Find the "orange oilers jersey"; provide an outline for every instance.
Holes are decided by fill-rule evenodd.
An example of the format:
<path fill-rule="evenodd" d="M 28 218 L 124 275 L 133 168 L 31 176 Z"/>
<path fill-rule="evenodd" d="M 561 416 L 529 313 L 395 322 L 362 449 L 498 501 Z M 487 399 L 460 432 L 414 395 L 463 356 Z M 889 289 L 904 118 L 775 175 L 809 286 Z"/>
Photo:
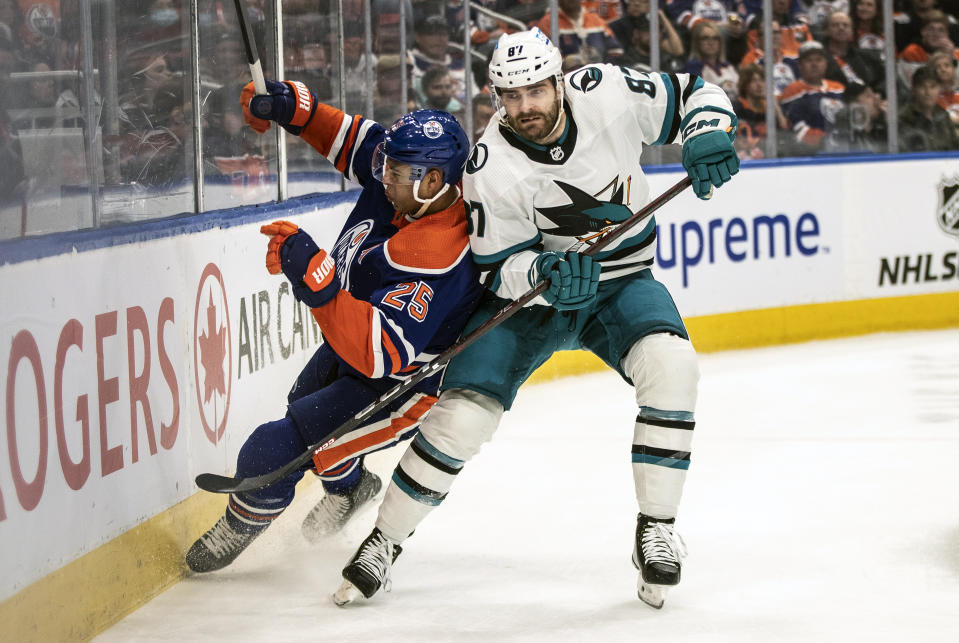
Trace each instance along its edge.
<path fill-rule="evenodd" d="M 359 183 L 363 189 L 331 252 L 343 288 L 332 301 L 312 311 L 328 344 L 346 365 L 368 378 L 401 377 L 445 350 L 456 340 L 483 292 L 471 254 L 464 203 L 461 198 L 445 210 L 413 220 L 398 220 L 381 183 L 372 177 L 371 166 L 374 147 L 384 138 L 384 128 L 360 116 L 351 116 L 327 105 L 318 104 L 314 118 L 300 135 L 350 179 Z"/>

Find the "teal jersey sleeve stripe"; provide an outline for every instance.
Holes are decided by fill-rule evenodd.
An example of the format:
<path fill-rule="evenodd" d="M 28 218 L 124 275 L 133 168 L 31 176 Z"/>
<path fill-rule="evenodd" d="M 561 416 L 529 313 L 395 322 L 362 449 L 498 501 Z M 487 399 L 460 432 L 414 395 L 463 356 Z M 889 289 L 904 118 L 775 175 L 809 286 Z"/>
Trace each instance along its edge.
<path fill-rule="evenodd" d="M 660 135 L 658 139 L 655 141 L 654 145 L 662 145 L 666 143 L 675 117 L 676 105 L 676 98 L 670 78 L 665 74 L 660 74 L 667 94 L 667 106 Z"/>

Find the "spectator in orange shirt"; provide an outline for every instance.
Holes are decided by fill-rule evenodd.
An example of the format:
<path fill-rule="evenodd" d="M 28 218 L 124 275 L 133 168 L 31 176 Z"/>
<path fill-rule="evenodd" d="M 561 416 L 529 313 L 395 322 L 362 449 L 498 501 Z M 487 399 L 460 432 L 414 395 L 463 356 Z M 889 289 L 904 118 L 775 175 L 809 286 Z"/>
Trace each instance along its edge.
<path fill-rule="evenodd" d="M 583 0 L 583 6 L 585 10 L 595 13 L 608 23 L 619 18 L 623 15 L 623 3 L 618 0 Z"/>
<path fill-rule="evenodd" d="M 766 106 L 765 69 L 759 65 L 751 63 L 739 71 L 738 96 L 733 102 L 734 111 L 739 120 L 738 125 L 737 136 L 734 142 L 740 159 L 759 159 L 765 157 L 765 143 L 767 132 L 765 112 Z M 777 130 L 789 130 L 789 123 L 777 102 L 774 106 Z"/>
<path fill-rule="evenodd" d="M 623 56 L 623 47 L 617 40 L 607 24 L 599 15 L 584 9 L 582 0 L 558 0 L 558 21 L 559 37 L 555 38 L 550 32 L 551 16 L 549 12 L 535 25 L 555 42 L 564 58 L 572 54 L 580 54 L 586 63 L 599 62 L 617 62 Z"/>
<path fill-rule="evenodd" d="M 773 82 L 775 95 L 779 97 L 787 86 L 798 78 L 799 74 L 796 56 L 787 57 L 783 54 L 782 45 L 782 30 L 777 20 L 773 20 L 771 24 L 773 48 L 775 53 Z M 757 45 L 749 51 L 739 64 L 740 71 L 753 63 L 764 67 L 764 50 Z M 757 31 L 757 41 L 760 45 L 763 41 L 762 22 L 759 22 Z"/>
<path fill-rule="evenodd" d="M 799 48 L 802 43 L 813 39 L 804 13 L 795 10 L 790 0 L 771 0 L 772 10 L 772 20 L 779 23 L 782 39 L 781 47 L 783 55 L 787 57 L 797 57 Z M 760 12 L 750 23 L 750 28 L 745 35 L 748 45 L 747 51 L 761 46 L 760 33 L 763 18 Z"/>

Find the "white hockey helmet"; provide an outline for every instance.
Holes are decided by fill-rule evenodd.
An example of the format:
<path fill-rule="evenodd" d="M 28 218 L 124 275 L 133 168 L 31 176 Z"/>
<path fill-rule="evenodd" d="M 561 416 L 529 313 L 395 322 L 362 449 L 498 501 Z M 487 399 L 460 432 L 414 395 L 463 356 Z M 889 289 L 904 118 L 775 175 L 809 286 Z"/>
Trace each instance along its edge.
<path fill-rule="evenodd" d="M 489 66 L 489 76 L 491 84 L 498 88 L 509 88 L 529 85 L 550 77 L 562 78 L 562 57 L 560 51 L 537 26 L 528 31 L 504 34 L 500 37 L 493 52 Z"/>
<path fill-rule="evenodd" d="M 561 109 L 564 90 L 563 83 L 562 56 L 560 51 L 537 26 L 527 31 L 501 35 L 492 54 L 488 70 L 490 82 L 494 89 L 492 95 L 494 106 L 502 121 L 508 125 L 505 110 L 499 96 L 499 89 L 521 87 L 533 84 L 548 78 L 555 78 L 559 104 Z"/>

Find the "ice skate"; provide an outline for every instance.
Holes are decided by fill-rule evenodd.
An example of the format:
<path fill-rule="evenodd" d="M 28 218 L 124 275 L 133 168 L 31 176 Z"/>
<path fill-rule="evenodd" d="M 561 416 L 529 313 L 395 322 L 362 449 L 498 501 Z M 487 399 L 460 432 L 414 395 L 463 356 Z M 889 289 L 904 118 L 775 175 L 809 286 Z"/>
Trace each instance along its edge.
<path fill-rule="evenodd" d="M 342 571 L 344 580 L 340 587 L 332 596 L 333 602 L 339 606 L 343 606 L 363 596 L 369 600 L 382 586 L 389 592 L 391 566 L 402 551 L 402 547 L 386 538 L 378 529 L 374 528 L 370 535 L 363 542 L 352 559 Z"/>
<path fill-rule="evenodd" d="M 250 533 L 237 532 L 230 526 L 225 515 L 219 519 L 217 523 L 204 534 L 192 545 L 185 558 L 187 565 L 193 572 L 202 573 L 214 571 L 221 569 L 232 563 L 265 529 Z"/>
<path fill-rule="evenodd" d="M 636 532 L 636 540 L 633 556 L 633 563 L 640 572 L 638 583 L 638 597 L 644 602 L 657 609 L 663 606 L 666 594 L 669 588 L 679 583 L 681 575 L 681 560 L 686 556 L 685 545 L 681 537 L 674 530 L 674 519 L 658 519 L 639 514 Z"/>
<path fill-rule="evenodd" d="M 364 468 L 359 483 L 347 494 L 333 494 L 327 493 L 310 511 L 305 518 L 301 526 L 302 533 L 309 542 L 314 543 L 323 538 L 339 532 L 358 510 L 372 500 L 382 490 L 382 481 L 378 476 Z"/>

